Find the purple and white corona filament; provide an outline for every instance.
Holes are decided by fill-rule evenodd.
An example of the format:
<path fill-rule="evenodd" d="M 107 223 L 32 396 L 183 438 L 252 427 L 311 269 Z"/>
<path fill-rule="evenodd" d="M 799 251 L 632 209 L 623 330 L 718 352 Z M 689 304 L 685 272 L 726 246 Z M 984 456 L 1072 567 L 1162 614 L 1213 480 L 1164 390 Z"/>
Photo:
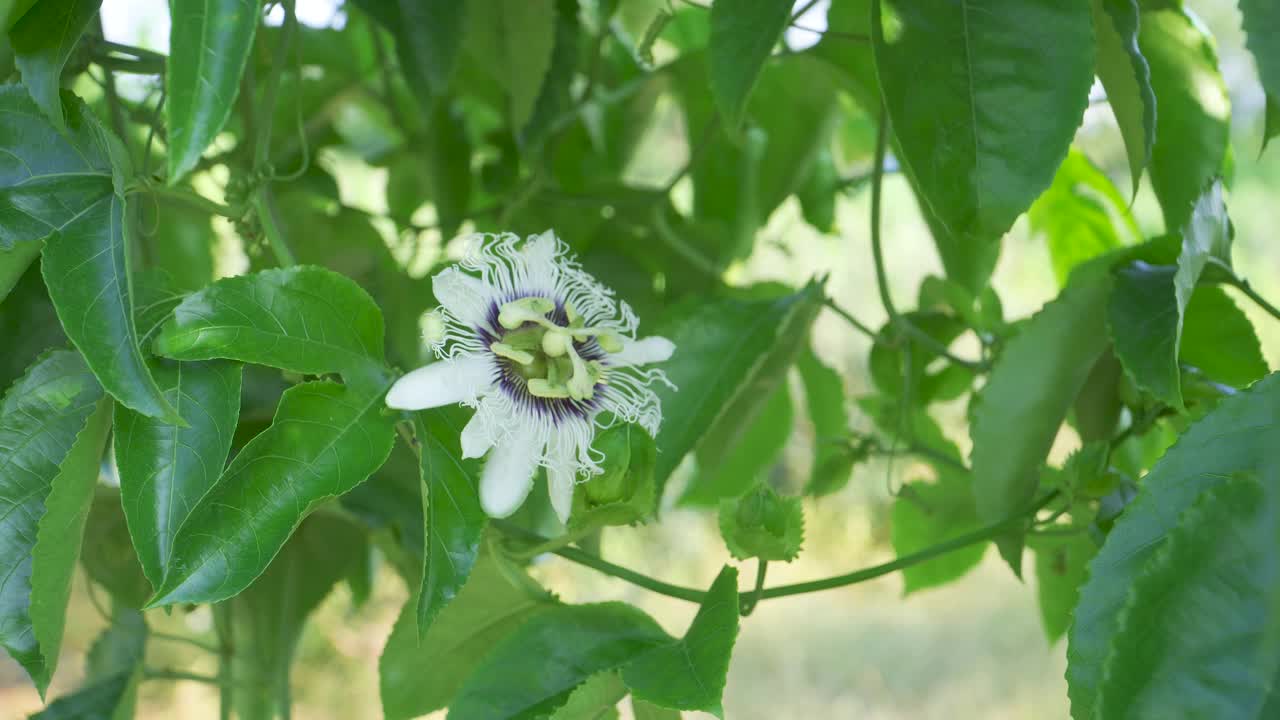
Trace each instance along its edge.
<path fill-rule="evenodd" d="M 637 423 L 655 436 L 662 419 L 660 401 L 649 386 L 656 380 L 670 385 L 661 370 L 640 367 L 669 359 L 675 346 L 662 337 L 635 338 L 638 319 L 629 307 L 580 267 L 551 230 L 523 241 L 511 233 L 473 236 L 462 262 L 433 276 L 433 290 L 441 308 L 427 318 L 426 336 L 439 361 L 408 373 L 392 386 L 385 401 L 391 408 L 415 410 L 457 403 L 477 408 L 461 434 L 463 457 L 487 457 L 480 484 L 481 505 L 491 517 L 504 517 L 514 512 L 529 494 L 538 465 L 546 468 L 552 505 L 563 522 L 569 516 L 576 479 L 603 471 L 590 442 L 604 420 Z"/>

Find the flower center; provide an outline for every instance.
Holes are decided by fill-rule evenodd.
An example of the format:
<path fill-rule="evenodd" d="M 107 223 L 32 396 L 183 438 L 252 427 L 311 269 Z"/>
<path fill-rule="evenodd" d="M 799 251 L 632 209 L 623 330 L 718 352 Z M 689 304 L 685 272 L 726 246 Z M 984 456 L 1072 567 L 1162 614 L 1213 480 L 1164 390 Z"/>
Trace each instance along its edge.
<path fill-rule="evenodd" d="M 488 345 L 491 351 L 509 361 L 511 368 L 524 380 L 529 393 L 537 398 L 587 400 L 593 397 L 596 385 L 606 382 L 607 370 L 600 361 L 582 357 L 579 346 L 594 338 L 601 350 L 612 354 L 622 350 L 621 338 L 610 329 L 588 327 L 571 305 L 566 304 L 564 309 L 569 325 L 561 326 L 548 317 L 556 308 L 555 302 L 546 297 L 522 297 L 499 306 L 498 322 L 504 331 L 500 339 Z"/>

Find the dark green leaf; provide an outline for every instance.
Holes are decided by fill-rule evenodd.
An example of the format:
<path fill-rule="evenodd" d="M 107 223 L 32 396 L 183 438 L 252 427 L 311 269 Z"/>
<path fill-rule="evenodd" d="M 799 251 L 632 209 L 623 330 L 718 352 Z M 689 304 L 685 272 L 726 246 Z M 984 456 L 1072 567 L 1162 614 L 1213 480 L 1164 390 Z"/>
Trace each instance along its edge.
<path fill-rule="evenodd" d="M 1097 718 L 1168 717 L 1262 718 L 1258 713 L 1269 692 L 1280 661 L 1280 559 L 1274 551 L 1280 538 L 1280 492 L 1276 490 L 1274 458 L 1266 466 L 1266 488 L 1254 472 L 1222 479 L 1176 519 L 1177 523 L 1137 576 L 1128 579 L 1128 599 L 1118 617 L 1119 632 L 1114 636 L 1097 696 Z"/>
<path fill-rule="evenodd" d="M 26 272 L 5 301 L 0 304 L 0 337 L 6 338 L 6 351 L 0 354 L 0 387 L 8 388 L 43 353 L 55 347 L 66 347 L 67 341 L 51 302 L 37 260 Z"/>
<path fill-rule="evenodd" d="M 1137 497 L 1129 503 L 1089 568 L 1089 578 L 1083 586 L 1069 636 L 1067 680 L 1074 718 L 1095 717 L 1098 693 L 1112 642 L 1121 628 L 1120 617 L 1134 580 L 1140 576 L 1178 523 L 1180 514 L 1194 503 L 1204 491 L 1229 481 L 1232 474 L 1272 468 L 1277 400 L 1280 396 L 1280 378 L 1273 374 L 1236 395 L 1224 398 L 1213 411 L 1190 427 L 1144 477 Z M 1218 623 L 1205 623 L 1200 627 L 1217 632 Z"/>
<path fill-rule="evenodd" d="M 0 302 L 3 302 L 25 273 L 27 269 L 41 253 L 42 245 L 38 239 L 18 241 L 9 249 L 0 248 Z"/>
<path fill-rule="evenodd" d="M 405 720 L 429 713 L 449 705 L 458 691 L 492 649 L 531 617 L 554 603 L 553 598 L 518 569 L 503 567 L 493 557 L 485 555 L 480 558 L 455 601 L 444 608 L 420 641 L 416 626 L 416 598 L 411 598 L 405 605 L 388 639 L 379 663 L 382 705 L 388 720 Z"/>
<path fill-rule="evenodd" d="M 981 526 L 974 503 L 972 482 L 968 475 L 950 469 L 939 472 L 938 482 L 911 482 L 902 487 L 893 503 L 890 539 L 895 552 L 899 557 L 912 554 L 976 529 Z M 905 568 L 903 572 L 904 594 L 945 584 L 962 577 L 980 562 L 986 551 L 986 544 L 975 544 L 942 555 L 934 559 Z"/>
<path fill-rule="evenodd" d="M 462 686 L 450 708 L 450 717 L 456 720 L 503 718 L 530 718 L 548 714 L 564 704 L 574 689 L 596 673 L 617 668 L 656 647 L 671 643 L 672 639 L 648 616 L 633 607 L 620 603 L 556 606 L 534 615 L 492 650 Z M 525 671 L 530 658 L 538 658 L 539 667 L 535 674 Z"/>
<path fill-rule="evenodd" d="M 1238 388 L 1243 388 L 1265 376 L 1269 370 L 1253 326 L 1247 317 L 1221 288 L 1214 286 L 1202 286 L 1197 288 L 1185 310 L 1179 356 L 1182 362 L 1200 369 L 1211 379 Z"/>
<path fill-rule="evenodd" d="M 246 589 L 231 600 L 231 646 L 233 650 L 231 669 L 233 676 L 250 679 L 232 695 L 241 718 L 274 717 L 279 708 L 282 687 L 288 688 L 291 661 L 307 617 L 369 549 L 363 529 L 346 518 L 329 514 L 317 514 L 304 520 L 263 573 Z"/>
<path fill-rule="evenodd" d="M 1075 426 L 1083 442 L 1103 441 L 1111 438 L 1119 420 L 1123 404 L 1120 395 L 1120 385 L 1122 378 L 1122 368 L 1114 352 L 1104 352 L 1097 361 L 1076 398 L 1073 408 Z"/>
<path fill-rule="evenodd" d="M 29 720 L 125 720 L 132 716 L 118 717 L 115 713 L 122 700 L 128 695 L 136 681 L 129 673 L 122 673 L 107 678 L 100 682 L 89 685 L 71 694 L 57 698 L 43 710 L 30 716 Z"/>
<path fill-rule="evenodd" d="M 171 7 L 170 53 L 165 73 L 167 94 L 165 117 L 168 134 L 168 184 L 174 185 L 195 166 L 204 150 L 222 129 L 232 111 L 260 18 L 261 5 L 259 0 L 174 0 Z"/>
<path fill-rule="evenodd" d="M 1264 148 L 1267 141 L 1275 135 L 1275 126 L 1272 122 L 1275 112 L 1275 98 L 1280 96 L 1280 7 L 1266 0 L 1240 0 L 1239 4 L 1243 28 L 1246 34 L 1246 44 L 1254 57 L 1260 79 L 1267 96 L 1266 112 L 1267 122 L 1267 131 L 1264 135 Z"/>
<path fill-rule="evenodd" d="M 35 543 L 31 550 L 30 598 L 29 615 L 34 644 L 40 658 L 38 663 L 23 663 L 42 696 L 54 672 L 60 654 L 73 573 L 77 566 L 85 525 L 98 480 L 101 460 L 111 422 L 111 401 L 102 397 L 62 462 L 44 501 L 45 511 L 38 521 Z"/>
<path fill-rule="evenodd" d="M 1115 353 L 1134 383 L 1171 407 L 1181 408 L 1183 404 L 1178 363 L 1178 349 L 1182 320 L 1174 288 L 1175 267 L 1169 266 L 1154 266 L 1138 261 L 1116 273 L 1115 286 L 1107 307 L 1108 323 L 1111 337 L 1115 344 Z"/>
<path fill-rule="evenodd" d="M 62 70 L 89 22 L 97 12 L 102 0 L 63 0 L 59 2 L 43 2 L 35 4 L 9 31 L 14 55 L 14 62 L 31 97 L 56 128 L 63 131 L 67 126 L 60 97 Z"/>
<path fill-rule="evenodd" d="M 623 679 L 635 696 L 662 706 L 685 710 L 702 710 L 723 717 L 721 701 L 732 651 L 738 632 L 739 609 L 738 576 L 737 570 L 727 565 L 721 571 L 712 585 L 684 637 L 670 645 L 660 647 L 641 656 L 623 668 Z"/>
<path fill-rule="evenodd" d="M 813 425 L 814 459 L 805 492 L 819 496 L 838 491 L 848 482 L 853 463 L 847 448 L 849 438 L 848 417 L 845 406 L 845 392 L 842 378 L 836 371 L 824 364 L 811 349 L 805 348 L 795 362 L 802 381 L 809 417 Z"/>
<path fill-rule="evenodd" d="M 936 218 L 933 229 L 948 276 L 975 291 L 986 282 L 977 263 L 1050 183 L 1081 121 L 1094 74 L 1091 12 L 1084 2 L 1061 3 L 1054 0 L 969 0 L 965 2 L 920 4 L 903 0 L 883 0 L 873 4 L 872 37 L 881 88 L 905 166 L 925 204 Z"/>
<path fill-rule="evenodd" d="M 789 0 L 716 0 L 711 7 L 708 65 L 710 88 L 725 124 L 731 131 L 735 131 L 741 123 L 747 103 L 761 70 L 789 21 L 792 4 Z"/>
<path fill-rule="evenodd" d="M 1180 315 L 1184 312 L 1197 285 L 1205 271 L 1212 265 L 1220 265 L 1230 268 L 1232 237 L 1231 224 L 1225 207 L 1221 182 L 1216 180 L 1203 188 L 1203 193 L 1198 194 L 1182 234 L 1181 250 L 1177 260 L 1177 271 L 1174 280 L 1178 311 Z"/>
<path fill-rule="evenodd" d="M 1045 235 L 1056 279 L 1060 287 L 1065 285 L 1071 269 L 1087 260 L 1140 238 L 1141 234 L 1127 207 L 1127 203 L 1107 177 L 1082 153 L 1073 149 L 1059 168 L 1050 187 L 1031 207 L 1028 213 L 1033 233 Z"/>
<path fill-rule="evenodd" d="M 977 400 L 970 429 L 973 446 L 971 458 L 978 515 L 984 523 L 996 522 L 1024 509 L 1032 499 L 1039 482 L 1039 472 L 1061 424 L 1099 356 L 1106 350 L 1108 341 L 1104 319 L 1112 282 L 1107 264 L 1100 260 L 1078 268 L 1058 298 L 1045 305 L 1004 348 Z M 1022 538 L 1011 534 L 998 541 L 1002 554 L 1016 572 L 1020 572 Z"/>
<path fill-rule="evenodd" d="M 554 0 L 470 0 L 472 17 L 469 23 L 470 43 L 477 61 L 481 63 L 507 96 L 507 113 L 511 128 L 517 132 L 528 122 L 550 67 L 554 45 L 556 9 Z"/>
<path fill-rule="evenodd" d="M 1070 624 L 1072 613 L 1078 601 L 1080 587 L 1087 577 L 1087 564 L 1097 553 L 1098 547 L 1086 532 L 1082 530 L 1068 535 L 1039 537 L 1032 545 L 1035 555 L 1035 571 L 1041 618 L 1048 639 L 1053 642 L 1065 634 Z"/>
<path fill-rule="evenodd" d="M 472 187 L 471 158 L 471 144 L 466 132 L 464 119 L 459 109 L 444 101 L 438 103 L 433 113 L 426 148 L 426 171 L 430 184 L 432 201 L 435 207 L 439 229 L 445 239 L 452 238 L 467 215 L 469 207 Z"/>
<path fill-rule="evenodd" d="M 720 505 L 718 518 L 721 535 L 731 555 L 740 560 L 755 558 L 789 562 L 797 557 L 803 544 L 804 520 L 801 498 L 779 496 L 767 482 L 760 481 L 752 490 L 741 497 L 723 500 Z"/>
<path fill-rule="evenodd" d="M 128 531 L 119 493 L 105 488 L 99 488 L 90 511 L 84 534 L 85 538 L 81 554 L 81 561 L 90 579 L 105 589 L 111 595 L 114 607 L 138 609 L 143 606 L 153 590 L 140 565 L 138 555 Z"/>
<path fill-rule="evenodd" d="M 37 542 L 38 525 L 44 516 L 54 480 L 78 437 L 102 397 L 102 391 L 79 355 L 66 350 L 45 354 L 8 390 L 0 407 L 0 500 L 8 509 L 0 518 L 0 537 L 6 538 L 0 552 L 0 644 L 36 678 L 52 674 L 43 667 L 42 651 L 33 632 L 30 608 L 32 600 L 32 554 Z"/>
<path fill-rule="evenodd" d="M 154 606 L 186 602 L 211 602 L 231 597 L 257 579 L 305 516 L 327 499 L 337 497 L 357 486 L 384 463 L 394 443 L 394 417 L 383 414 L 383 391 L 368 393 L 328 382 L 313 382 L 295 386 L 284 394 L 272 425 L 245 446 L 213 487 L 197 503 L 173 539 L 164 578 L 150 604 Z"/>
<path fill-rule="evenodd" d="M 154 206 L 149 202 L 141 205 L 143 217 L 138 223 L 144 231 L 150 230 L 143 238 L 151 265 L 167 273 L 176 288 L 189 292 L 202 288 L 214 280 L 214 247 L 217 241 L 209 213 L 174 202 L 157 201 Z M 154 218 L 150 210 L 155 207 Z"/>
<path fill-rule="evenodd" d="M 725 456 L 705 461 L 700 454 L 698 471 L 679 500 L 681 505 L 716 506 L 722 499 L 735 498 L 747 492 L 758 479 L 767 474 L 783 450 L 791 433 L 793 423 L 791 398 L 785 382 L 780 382 L 753 422 L 744 430 L 735 446 Z"/>
<path fill-rule="evenodd" d="M 225 465 L 240 411 L 241 365 L 217 361 L 184 363 L 161 361 L 153 365 L 155 376 L 164 394 L 188 425 L 183 428 L 116 407 L 114 444 L 124 513 L 144 572 L 153 587 L 159 587 L 171 555 L 175 536 L 200 499 L 215 485 Z"/>
<path fill-rule="evenodd" d="M 379 20 L 395 38 L 397 59 L 409 85 L 426 108 L 432 98 L 440 96 L 447 90 L 458 60 L 465 29 L 468 3 L 464 0 L 398 0 L 394 2 L 381 2 L 377 0 L 358 0 L 356 4 Z"/>
<path fill-rule="evenodd" d="M 455 597 L 466 582 L 476 560 L 487 518 L 479 502 L 479 462 L 474 459 L 463 460 L 459 437 L 464 423 L 453 408 L 426 411 L 418 415 L 418 433 L 422 438 L 420 473 L 427 545 L 417 604 L 417 626 L 420 640 L 426 636 L 434 619 Z"/>
<path fill-rule="evenodd" d="M 162 397 L 144 362 L 134 322 L 127 258 L 126 202 L 117 185 L 127 162 L 117 141 L 105 131 L 84 104 L 75 99 L 68 107 L 66 134 L 56 131 L 19 87 L 0 88 L 0 137 L 16 161 L 0 167 L 0 249 L 22 240 L 45 239 L 42 272 L 62 325 L 104 387 L 121 403 L 153 417 L 176 417 Z"/>
<path fill-rule="evenodd" d="M 348 381 L 369 386 L 382 382 L 383 324 L 380 310 L 368 295 L 349 279 L 318 267 L 300 266 L 223 279 L 188 297 L 176 308 L 173 318 L 165 324 L 155 342 L 157 353 L 180 360 L 234 359 L 306 374 L 342 373 Z"/>
<path fill-rule="evenodd" d="M 1137 0 L 1091 0 L 1097 52 L 1097 74 L 1105 90 L 1125 144 L 1133 193 L 1136 194 L 1142 174 L 1150 161 L 1156 136 L 1157 100 L 1152 88 L 1150 68 L 1139 46 L 1139 8 Z"/>
<path fill-rule="evenodd" d="M 1159 9 L 1143 11 L 1140 21 L 1139 45 L 1150 66 L 1151 82 L 1157 99 L 1158 125 L 1150 166 L 1152 184 L 1163 211 L 1166 233 L 1180 230 L 1190 216 L 1193 204 L 1212 178 L 1222 173 L 1229 142 L 1230 103 L 1211 39 L 1200 24 L 1177 5 L 1172 3 Z"/>
<path fill-rule="evenodd" d="M 774 299 L 744 300 L 725 298 L 690 302 L 674 310 L 658 327 L 657 333 L 672 340 L 676 347 L 673 357 L 663 367 L 678 391 L 659 386 L 656 390 L 663 404 L 664 421 L 657 437 L 658 459 L 656 474 L 659 490 L 684 455 L 700 442 L 704 460 L 716 463 L 736 444 L 770 398 L 801 347 L 822 301 L 822 287 L 813 283 L 797 293 Z M 718 359 L 713 365 L 705 362 L 710 356 Z"/>

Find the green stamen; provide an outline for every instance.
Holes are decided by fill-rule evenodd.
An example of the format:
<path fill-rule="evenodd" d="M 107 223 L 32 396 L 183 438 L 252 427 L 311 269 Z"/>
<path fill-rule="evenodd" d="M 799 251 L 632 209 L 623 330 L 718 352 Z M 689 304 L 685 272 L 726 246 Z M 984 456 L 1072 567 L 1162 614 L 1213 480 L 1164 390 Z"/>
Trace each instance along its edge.
<path fill-rule="evenodd" d="M 496 342 L 490 345 L 490 350 L 496 354 L 514 361 L 522 365 L 529 365 L 534 362 L 535 356 L 531 353 L 516 349 L 506 343 Z"/>
<path fill-rule="evenodd" d="M 536 397 L 552 399 L 566 399 L 571 397 L 570 393 L 564 386 L 556 384 L 554 385 L 545 379 L 539 378 L 534 378 L 527 381 L 527 388 L 530 393 Z"/>

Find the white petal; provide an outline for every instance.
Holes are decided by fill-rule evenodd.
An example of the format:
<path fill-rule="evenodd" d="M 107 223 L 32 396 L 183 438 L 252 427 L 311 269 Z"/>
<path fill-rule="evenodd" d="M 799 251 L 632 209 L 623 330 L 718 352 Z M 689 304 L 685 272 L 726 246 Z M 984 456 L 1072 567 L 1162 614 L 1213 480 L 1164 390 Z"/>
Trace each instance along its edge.
<path fill-rule="evenodd" d="M 460 322 L 471 327 L 489 327 L 488 314 L 494 297 L 491 289 L 483 282 L 462 272 L 454 267 L 450 267 L 433 276 L 432 283 L 433 293 L 442 306 Z"/>
<path fill-rule="evenodd" d="M 618 365 L 639 365 L 662 362 L 670 358 L 675 349 L 674 344 L 668 339 L 658 336 L 652 336 L 637 340 L 629 340 L 624 338 L 621 352 L 608 356 L 611 363 Z"/>
<path fill-rule="evenodd" d="M 490 421 L 490 413 L 493 403 L 487 397 L 482 399 L 475 414 L 463 429 L 460 437 L 463 458 L 477 458 L 483 456 L 494 444 L 494 429 Z"/>
<path fill-rule="evenodd" d="M 517 510 L 531 490 L 540 450 L 538 435 L 530 428 L 519 433 L 493 448 L 484 467 L 480 485 L 480 498 L 482 507 L 489 516 L 497 518 L 507 517 Z"/>
<path fill-rule="evenodd" d="M 534 291 L 551 292 L 557 289 L 557 281 L 558 269 L 556 265 L 556 256 L 560 245 L 553 231 L 549 229 L 540 235 L 532 237 L 526 242 L 521 251 L 525 261 L 525 280 L 529 285 L 529 289 Z"/>
<path fill-rule="evenodd" d="M 547 472 L 548 487 L 551 504 L 561 522 L 566 524 L 571 512 L 575 483 L 575 448 L 568 447 L 571 443 L 558 438 L 550 443 Z"/>
<path fill-rule="evenodd" d="M 386 397 L 388 407 L 407 410 L 419 410 L 462 402 L 471 403 L 493 384 L 493 371 L 491 361 L 486 358 L 472 355 L 466 355 L 453 359 L 443 360 L 417 369 L 403 376 L 393 384 Z"/>

